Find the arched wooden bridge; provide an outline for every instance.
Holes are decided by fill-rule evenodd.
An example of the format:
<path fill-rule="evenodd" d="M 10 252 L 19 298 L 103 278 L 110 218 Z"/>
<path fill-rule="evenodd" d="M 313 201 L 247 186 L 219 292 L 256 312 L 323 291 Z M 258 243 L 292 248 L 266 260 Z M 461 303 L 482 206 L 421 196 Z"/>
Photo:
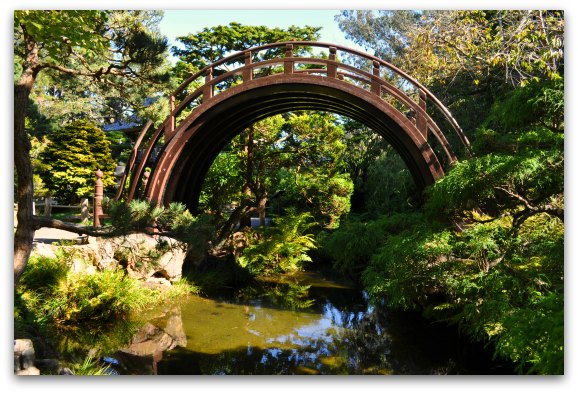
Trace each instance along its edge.
<path fill-rule="evenodd" d="M 357 120 L 385 138 L 400 155 L 420 188 L 433 183 L 444 175 L 444 166 L 457 161 L 457 155 L 447 139 L 452 139 L 460 145 L 459 150 L 470 153 L 469 142 L 456 121 L 445 106 L 421 84 L 395 66 L 373 56 L 340 46 L 317 42 L 292 41 L 270 44 L 242 51 L 209 65 L 183 82 L 170 96 L 171 113 L 155 131 L 151 130 L 151 122 L 147 123 L 136 141 L 116 198 L 122 197 L 128 200 L 145 198 L 166 205 L 172 201 L 183 201 L 192 212 L 196 209 L 204 178 L 214 159 L 233 137 L 255 122 L 276 114 L 299 110 L 316 110 L 332 112 Z M 341 62 L 340 58 L 355 59 L 350 63 L 363 65 L 355 66 Z M 445 124 L 447 135 L 432 117 Z M 146 166 L 151 168 L 150 176 L 145 170 Z M 123 189 L 128 175 L 128 186 Z M 313 51 L 319 52 L 313 57 Z"/>

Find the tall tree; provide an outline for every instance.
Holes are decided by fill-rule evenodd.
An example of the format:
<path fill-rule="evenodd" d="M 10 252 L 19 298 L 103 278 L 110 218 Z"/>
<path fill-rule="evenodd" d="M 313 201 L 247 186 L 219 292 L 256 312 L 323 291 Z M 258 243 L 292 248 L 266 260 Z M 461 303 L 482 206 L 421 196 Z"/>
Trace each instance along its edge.
<path fill-rule="evenodd" d="M 358 44 L 375 50 L 375 54 L 389 60 L 428 87 L 452 112 L 469 137 L 481 124 L 498 96 L 534 79 L 556 79 L 563 75 L 564 20 L 563 11 L 525 10 L 464 11 L 452 10 L 435 11 L 342 11 L 336 18 L 341 29 Z"/>
<path fill-rule="evenodd" d="M 285 29 L 260 26 L 243 25 L 237 22 L 233 22 L 228 25 L 222 25 L 204 28 L 199 32 L 176 38 L 185 48 L 172 47 L 172 53 L 180 59 L 175 68 L 177 75 L 184 79 L 189 73 L 193 73 L 214 62 L 221 59 L 230 54 L 253 47 L 276 42 L 295 40 L 315 41 L 319 39 L 319 27 L 306 26 L 302 28 L 294 26 Z M 274 49 L 261 54 L 262 59 L 273 57 L 278 53 L 279 49 Z M 215 75 L 224 71 L 215 69 Z"/>
<path fill-rule="evenodd" d="M 157 83 L 163 80 L 163 75 L 158 75 L 158 67 L 162 65 L 167 48 L 167 40 L 151 28 L 158 21 L 159 13 L 147 11 L 96 11 L 16 10 L 14 14 L 15 69 L 22 72 L 15 78 L 14 95 L 14 156 L 17 178 L 18 223 L 14 241 L 14 282 L 16 286 L 26 266 L 31 250 L 34 233 L 37 227 L 32 212 L 33 192 L 32 168 L 30 156 L 31 145 L 25 127 L 25 120 L 30 96 L 40 73 L 52 72 L 72 77 L 79 81 L 90 80 L 97 85 L 129 89 L 143 82 Z"/>
<path fill-rule="evenodd" d="M 410 42 L 410 32 L 420 21 L 420 17 L 424 12 L 408 10 L 399 10 L 395 11 L 385 10 L 345 10 L 334 17 L 343 33 L 350 39 L 367 50 L 373 51 L 374 55 L 388 61 L 393 61 L 406 49 Z"/>

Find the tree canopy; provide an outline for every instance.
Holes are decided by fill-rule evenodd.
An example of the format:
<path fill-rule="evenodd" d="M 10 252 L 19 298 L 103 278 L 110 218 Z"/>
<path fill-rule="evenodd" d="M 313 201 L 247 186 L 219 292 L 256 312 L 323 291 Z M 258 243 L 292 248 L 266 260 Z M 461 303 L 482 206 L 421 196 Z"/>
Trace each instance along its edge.
<path fill-rule="evenodd" d="M 360 274 L 368 293 L 380 298 L 385 296 L 391 305 L 403 308 L 418 308 L 427 316 L 457 324 L 474 339 L 491 343 L 497 355 L 513 361 L 521 373 L 564 374 L 564 71 L 563 50 L 564 20 L 562 11 L 504 11 L 344 11 L 337 18 L 342 28 L 359 43 L 376 48 L 377 55 L 386 55 L 443 98 L 473 142 L 474 157 L 459 162 L 428 190 L 424 206 L 411 213 L 385 214 L 371 221 L 352 220 L 326 239 L 323 246 L 340 270 Z M 384 26 L 372 36 L 364 26 L 364 21 Z"/>
<path fill-rule="evenodd" d="M 307 26 L 303 27 L 291 26 L 287 29 L 277 28 L 271 28 L 263 25 L 259 26 L 245 25 L 236 22 L 232 22 L 227 25 L 222 25 L 211 27 L 207 27 L 198 32 L 176 38 L 185 48 L 173 47 L 171 52 L 180 59 L 175 68 L 176 74 L 183 78 L 189 73 L 193 73 L 216 61 L 221 59 L 230 54 L 254 47 L 270 43 L 294 40 L 313 41 L 318 40 L 320 27 Z M 274 56 L 279 49 L 265 52 L 263 59 Z"/>
<path fill-rule="evenodd" d="M 167 40 L 158 33 L 157 25 L 161 14 L 153 11 L 33 10 L 15 10 L 14 15 L 14 61 L 15 65 L 14 116 L 14 155 L 16 174 L 16 200 L 18 204 L 18 223 L 14 244 L 15 285 L 23 272 L 30 254 L 35 226 L 32 211 L 32 199 L 34 194 L 33 171 L 30 154 L 31 145 L 26 128 L 26 117 L 31 99 L 39 77 L 47 76 L 45 87 L 40 93 L 46 93 L 57 101 L 64 99 L 71 103 L 84 101 L 85 105 L 75 110 L 73 118 L 91 118 L 88 108 L 94 113 L 103 111 L 103 97 L 115 97 L 128 102 L 129 97 L 135 98 L 131 107 L 136 113 L 146 97 L 130 95 L 138 90 L 139 94 L 151 91 L 142 87 L 154 87 L 157 92 L 162 92 L 162 83 L 166 83 L 168 74 L 162 66 L 167 54 Z M 36 104 L 41 109 L 42 100 L 36 100 Z M 121 114 L 126 115 L 128 111 L 121 107 Z M 74 90 L 73 86 L 83 86 Z"/>

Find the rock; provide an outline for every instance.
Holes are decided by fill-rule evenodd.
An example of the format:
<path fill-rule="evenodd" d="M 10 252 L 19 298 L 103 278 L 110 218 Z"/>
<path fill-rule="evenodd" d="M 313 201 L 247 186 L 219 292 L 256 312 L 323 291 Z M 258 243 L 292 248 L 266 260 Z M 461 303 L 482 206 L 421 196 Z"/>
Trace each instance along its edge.
<path fill-rule="evenodd" d="M 186 347 L 187 342 L 186 333 L 185 333 L 180 312 L 174 311 L 164 318 L 166 325 L 161 327 L 155 325 L 149 322 L 144 325 L 133 337 L 131 344 L 120 351 L 139 356 L 148 356 L 152 355 L 156 352 L 161 352 L 173 349 L 177 346 Z"/>
<path fill-rule="evenodd" d="M 21 368 L 23 369 L 27 369 L 33 367 L 34 367 L 35 361 L 35 355 L 34 348 L 28 348 L 30 349 L 25 349 L 21 354 Z"/>
<path fill-rule="evenodd" d="M 164 291 L 169 289 L 172 285 L 170 281 L 163 277 L 149 277 L 146 281 L 142 283 L 143 286 L 150 289 L 157 289 L 161 291 Z"/>
<path fill-rule="evenodd" d="M 32 248 L 32 253 L 40 256 L 44 256 L 50 258 L 54 258 L 56 257 L 55 250 L 55 246 L 49 244 L 38 242 L 34 242 Z"/>
<path fill-rule="evenodd" d="M 41 359 L 36 361 L 35 366 L 41 370 L 41 372 L 48 374 L 58 374 L 61 369 L 61 365 L 59 360 L 55 359 Z"/>
<path fill-rule="evenodd" d="M 186 251 L 178 246 L 173 247 L 159 258 L 154 267 L 155 272 L 152 274 L 159 274 L 166 278 L 172 282 L 178 279 L 182 276 L 182 268 L 186 255 Z"/>
<path fill-rule="evenodd" d="M 92 264 L 87 262 L 84 258 L 80 257 L 75 257 L 72 261 L 72 265 L 70 268 L 71 271 L 75 273 L 94 274 L 96 271 L 96 267 Z"/>
<path fill-rule="evenodd" d="M 14 371 L 16 372 L 21 370 L 21 353 L 19 352 L 14 352 Z"/>
<path fill-rule="evenodd" d="M 151 277 L 163 277 L 172 282 L 180 278 L 182 274 L 182 267 L 186 254 L 186 246 L 178 241 L 165 237 L 153 236 L 145 234 L 133 234 L 125 236 L 107 239 L 96 239 L 99 256 L 99 262 L 100 266 L 110 265 L 112 261 L 125 267 L 130 277 L 137 279 L 145 280 Z"/>
<path fill-rule="evenodd" d="M 62 246 L 39 243 L 34 244 L 34 254 L 55 258 L 58 247 L 64 247 L 65 252 L 70 255 L 70 267 L 73 272 L 91 274 L 99 270 L 114 269 L 121 265 L 127 272 L 130 277 L 145 281 L 151 277 L 164 278 L 172 283 L 182 277 L 182 269 L 187 253 L 187 248 L 185 244 L 171 238 L 144 234 L 130 234 L 130 235 L 111 238 L 86 237 L 85 244 L 80 245 Z"/>
<path fill-rule="evenodd" d="M 180 310 L 171 312 L 166 319 L 166 326 L 163 327 L 164 331 L 172 337 L 174 342 L 175 346 L 186 347 L 187 343 L 187 337 L 184 329 L 182 317 Z"/>
<path fill-rule="evenodd" d="M 134 337 L 132 343 L 127 347 L 122 349 L 122 351 L 133 355 L 142 356 L 152 355 L 154 352 L 173 349 L 176 345 L 172 337 L 161 329 L 147 322 Z"/>
<path fill-rule="evenodd" d="M 35 359 L 35 353 L 33 345 L 32 340 L 28 339 L 16 339 L 14 342 L 15 371 L 24 371 L 29 368 L 34 367 Z"/>
<path fill-rule="evenodd" d="M 29 367 L 29 368 L 15 372 L 15 375 L 40 375 L 40 371 L 38 368 L 34 367 Z"/>
<path fill-rule="evenodd" d="M 60 375 L 74 375 L 74 374 L 69 368 L 65 367 L 63 368 L 61 368 L 58 373 Z"/>

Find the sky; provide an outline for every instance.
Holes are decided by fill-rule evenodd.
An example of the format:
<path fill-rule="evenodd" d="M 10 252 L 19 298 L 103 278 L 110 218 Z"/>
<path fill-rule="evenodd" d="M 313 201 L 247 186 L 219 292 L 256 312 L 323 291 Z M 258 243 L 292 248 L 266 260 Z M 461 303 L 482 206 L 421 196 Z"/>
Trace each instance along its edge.
<path fill-rule="evenodd" d="M 227 25 L 231 22 L 236 22 L 246 25 L 264 25 L 272 28 L 277 27 L 285 29 L 292 25 L 303 27 L 307 25 L 317 27 L 322 27 L 320 41 L 341 45 L 355 49 L 366 51 L 351 41 L 346 39 L 344 33 L 340 31 L 337 23 L 334 18 L 341 11 L 324 9 L 304 10 L 287 9 L 283 10 L 236 9 L 237 10 L 218 9 L 214 10 L 165 10 L 163 18 L 159 25 L 162 34 L 169 38 L 169 44 L 179 46 L 176 37 L 199 32 L 204 28 L 220 25 Z"/>

